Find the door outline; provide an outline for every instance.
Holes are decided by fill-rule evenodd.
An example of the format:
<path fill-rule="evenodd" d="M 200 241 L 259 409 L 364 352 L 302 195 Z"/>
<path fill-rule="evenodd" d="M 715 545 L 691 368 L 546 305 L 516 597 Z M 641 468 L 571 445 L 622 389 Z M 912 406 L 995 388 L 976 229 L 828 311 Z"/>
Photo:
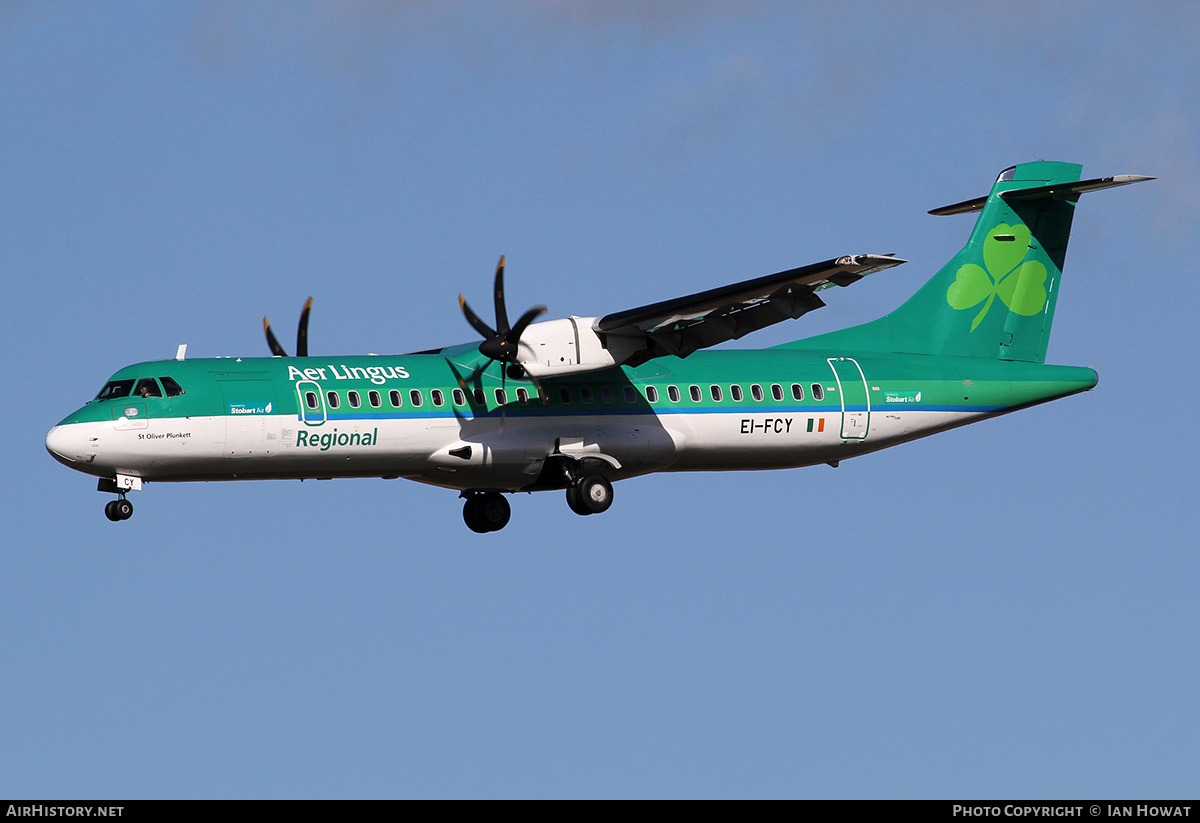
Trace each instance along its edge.
<path fill-rule="evenodd" d="M 829 364 L 837 382 L 842 415 L 842 420 L 840 436 L 845 440 L 861 440 L 867 437 L 869 429 L 871 405 L 870 400 L 870 390 L 861 367 L 857 361 L 852 358 L 844 357 L 826 358 Z M 846 411 L 846 390 L 842 383 L 842 379 L 836 364 L 840 363 L 852 364 L 862 382 L 865 411 Z"/>
<path fill-rule="evenodd" d="M 325 397 L 320 385 L 314 381 L 302 380 L 296 383 L 297 400 L 300 420 L 307 426 L 318 427 L 324 424 L 328 418 Z M 318 401 L 318 410 L 309 409 L 304 401 L 304 391 L 302 387 L 308 385 L 314 386 Z M 319 411 L 320 419 L 315 419 Z"/>

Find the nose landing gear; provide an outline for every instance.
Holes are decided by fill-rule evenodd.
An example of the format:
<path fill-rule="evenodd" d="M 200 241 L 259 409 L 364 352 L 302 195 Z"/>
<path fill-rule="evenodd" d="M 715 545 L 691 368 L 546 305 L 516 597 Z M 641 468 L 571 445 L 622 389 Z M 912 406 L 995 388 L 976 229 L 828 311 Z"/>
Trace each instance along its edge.
<path fill-rule="evenodd" d="M 104 510 L 106 517 L 111 521 L 116 522 L 129 519 L 133 513 L 133 505 L 126 498 L 126 494 L 129 488 L 141 489 L 141 479 L 134 478 L 124 486 L 118 485 L 117 479 L 110 477 L 103 477 L 98 480 L 97 490 L 102 493 L 116 493 L 119 498 L 106 503 Z"/>
<path fill-rule="evenodd" d="M 133 513 L 133 504 L 127 500 L 123 494 L 119 499 L 108 502 L 104 509 L 106 517 L 111 521 L 116 522 L 129 519 Z"/>

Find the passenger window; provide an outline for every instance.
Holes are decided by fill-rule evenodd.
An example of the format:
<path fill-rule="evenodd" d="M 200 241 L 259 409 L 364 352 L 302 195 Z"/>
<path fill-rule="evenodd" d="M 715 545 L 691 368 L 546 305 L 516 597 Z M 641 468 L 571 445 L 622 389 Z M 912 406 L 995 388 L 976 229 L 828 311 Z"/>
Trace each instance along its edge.
<path fill-rule="evenodd" d="M 410 391 L 410 402 L 415 407 L 420 407 L 423 403 L 423 396 L 419 390 L 414 389 Z"/>
<path fill-rule="evenodd" d="M 523 386 L 516 389 L 516 394 L 518 402 L 523 405 L 528 403 L 529 399 L 528 391 Z"/>
<path fill-rule="evenodd" d="M 473 399 L 476 405 L 486 406 L 486 399 L 483 391 L 481 388 L 473 389 L 472 396 L 473 394 Z"/>
<path fill-rule="evenodd" d="M 560 387 L 559 393 L 560 401 L 565 404 L 571 403 L 572 397 L 570 389 L 566 387 Z"/>
<path fill-rule="evenodd" d="M 327 392 L 327 401 L 330 408 L 337 409 L 340 404 L 340 398 L 336 392 L 331 390 Z"/>
<path fill-rule="evenodd" d="M 603 386 L 601 389 L 602 402 L 607 403 L 613 403 L 615 398 L 613 390 L 610 386 Z"/>
<path fill-rule="evenodd" d="M 402 393 L 398 390 L 391 390 L 389 393 L 389 398 L 391 405 L 395 408 L 400 408 L 402 405 Z"/>
<path fill-rule="evenodd" d="M 460 389 L 457 388 L 452 390 L 452 397 L 454 405 L 459 406 L 465 405 L 466 401 L 464 392 Z"/>
<path fill-rule="evenodd" d="M 593 399 L 593 393 L 591 387 L 585 386 L 580 389 L 581 399 L 583 403 L 592 403 Z"/>
<path fill-rule="evenodd" d="M 700 402 L 702 397 L 701 391 L 699 387 L 695 385 L 689 387 L 689 392 L 692 402 Z"/>
<path fill-rule="evenodd" d="M 508 401 L 507 402 L 506 390 L 498 388 L 494 390 L 494 395 L 497 405 L 505 405 Z"/>
<path fill-rule="evenodd" d="M 167 397 L 173 397 L 181 395 L 185 393 L 179 383 L 169 376 L 159 378 L 165 390 Z"/>
<path fill-rule="evenodd" d="M 368 395 L 369 402 L 372 407 L 377 408 L 381 407 L 381 396 L 379 392 L 374 390 L 371 390 Z"/>
<path fill-rule="evenodd" d="M 649 385 L 645 387 L 646 397 L 647 401 L 651 403 L 657 403 L 659 398 L 657 390 L 655 386 Z"/>
<path fill-rule="evenodd" d="M 635 403 L 637 400 L 637 395 L 636 390 L 631 386 L 627 385 L 623 387 L 623 395 L 626 403 Z"/>
<path fill-rule="evenodd" d="M 710 391 L 712 398 L 715 402 L 720 402 L 722 399 L 722 392 L 720 386 L 716 385 L 710 385 Z"/>
<path fill-rule="evenodd" d="M 798 401 L 802 401 L 804 398 L 804 394 L 802 386 L 797 383 L 793 383 L 791 387 L 793 398 Z"/>
<path fill-rule="evenodd" d="M 359 408 L 361 404 L 361 399 L 359 393 L 353 389 L 348 392 L 348 401 L 351 408 Z"/>
<path fill-rule="evenodd" d="M 311 410 L 318 410 L 319 402 L 317 393 L 313 391 L 307 391 L 305 394 L 305 400 L 307 407 Z"/>
<path fill-rule="evenodd" d="M 772 396 L 775 401 L 782 401 L 784 397 L 783 388 L 778 384 L 772 384 L 771 388 Z"/>
<path fill-rule="evenodd" d="M 730 386 L 730 392 L 732 400 L 736 402 L 741 402 L 743 399 L 743 393 L 740 385 L 735 384 Z"/>
<path fill-rule="evenodd" d="M 756 383 L 751 386 L 751 393 L 754 401 L 761 402 L 764 398 L 762 387 Z"/>
<path fill-rule="evenodd" d="M 544 405 L 549 404 L 550 400 L 549 392 L 543 387 L 538 386 L 537 389 L 537 395 L 540 402 Z"/>
<path fill-rule="evenodd" d="M 671 402 L 680 402 L 680 393 L 678 388 L 671 384 L 668 388 L 668 396 Z"/>
<path fill-rule="evenodd" d="M 823 400 L 823 387 L 818 383 L 813 383 L 810 387 L 813 399 L 817 401 Z"/>
<path fill-rule="evenodd" d="M 96 399 L 100 401 L 128 396 L 132 389 L 135 381 L 131 379 L 124 380 L 112 381 L 106 384 L 98 395 Z"/>
<path fill-rule="evenodd" d="M 152 378 L 143 378 L 138 381 L 136 389 L 134 391 L 134 395 L 140 397 L 163 397 L 162 393 L 156 381 Z"/>
<path fill-rule="evenodd" d="M 442 391 L 437 389 L 431 390 L 431 398 L 434 405 L 439 407 L 444 404 L 444 395 Z"/>

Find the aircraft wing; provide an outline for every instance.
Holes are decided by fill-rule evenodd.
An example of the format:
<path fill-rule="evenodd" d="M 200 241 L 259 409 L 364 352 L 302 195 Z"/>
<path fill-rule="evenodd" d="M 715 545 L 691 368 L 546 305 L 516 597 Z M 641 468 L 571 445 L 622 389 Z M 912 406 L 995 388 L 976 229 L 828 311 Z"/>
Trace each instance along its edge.
<path fill-rule="evenodd" d="M 628 338 L 644 343 L 643 354 L 626 361 L 630 366 L 664 354 L 685 357 L 695 351 L 731 340 L 786 319 L 795 319 L 826 304 L 815 292 L 835 286 L 847 286 L 866 275 L 907 262 L 892 255 L 864 255 L 846 256 L 604 316 L 596 321 L 594 329 L 602 335 Z"/>

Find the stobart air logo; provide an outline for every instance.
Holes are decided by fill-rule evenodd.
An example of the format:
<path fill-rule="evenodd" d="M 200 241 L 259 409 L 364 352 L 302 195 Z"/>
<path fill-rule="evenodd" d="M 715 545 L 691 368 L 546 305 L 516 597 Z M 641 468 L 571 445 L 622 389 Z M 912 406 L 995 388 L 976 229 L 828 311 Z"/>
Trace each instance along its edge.
<path fill-rule="evenodd" d="M 253 402 L 249 403 L 229 402 L 227 405 L 229 415 L 240 415 L 271 414 L 273 409 L 273 404 L 270 402 Z"/>
<path fill-rule="evenodd" d="M 972 322 L 971 331 L 975 330 L 989 310 L 997 294 L 1010 311 L 1025 316 L 1033 316 L 1042 311 L 1047 299 L 1045 284 L 1047 273 L 1045 266 L 1036 260 L 1025 261 L 1030 245 L 1031 233 L 1026 225 L 1019 223 L 1013 226 L 1002 223 L 994 227 L 984 242 L 983 255 L 986 270 L 973 263 L 964 265 L 957 270 L 955 282 L 949 286 L 946 297 L 950 306 L 957 310 L 969 309 L 983 302 L 983 306 Z"/>

